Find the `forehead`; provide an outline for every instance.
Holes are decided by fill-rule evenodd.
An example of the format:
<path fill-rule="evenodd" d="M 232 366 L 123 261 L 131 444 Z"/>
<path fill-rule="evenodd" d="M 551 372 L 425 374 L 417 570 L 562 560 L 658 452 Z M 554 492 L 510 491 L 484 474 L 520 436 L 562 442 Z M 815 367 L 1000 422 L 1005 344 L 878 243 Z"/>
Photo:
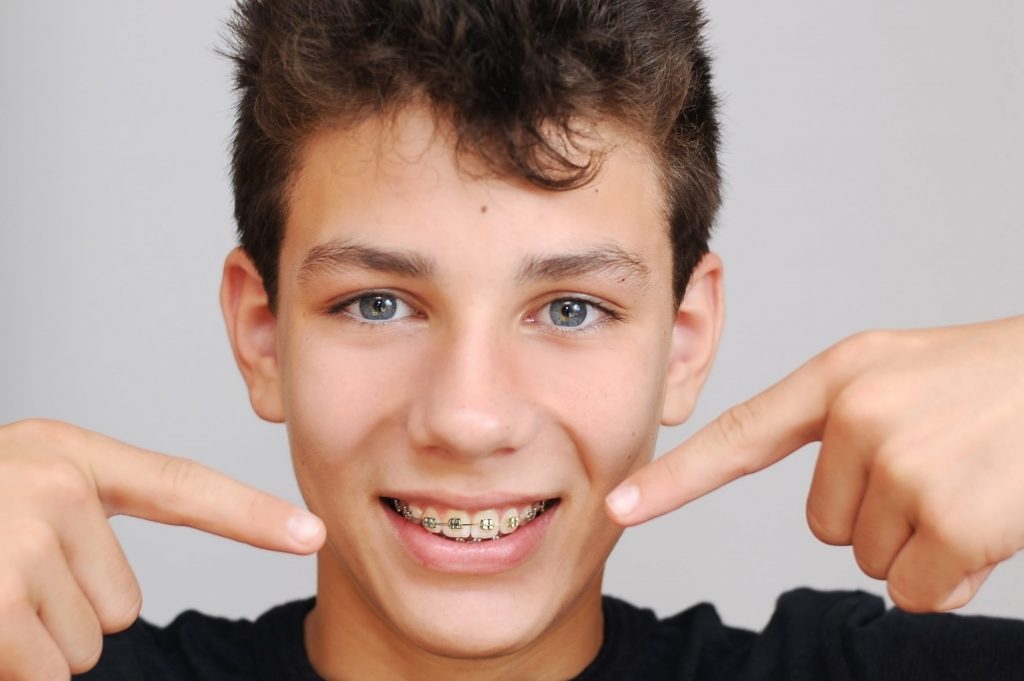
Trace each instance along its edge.
<path fill-rule="evenodd" d="M 303 146 L 291 196 L 281 263 L 283 272 L 298 267 L 309 251 L 343 238 L 385 249 L 391 248 L 421 253 L 444 266 L 471 260 L 499 271 L 504 261 L 521 263 L 526 258 L 569 252 L 615 249 L 638 257 L 655 273 L 671 271 L 671 251 L 663 200 L 650 155 L 641 146 L 610 129 L 591 136 L 603 156 L 599 172 L 587 185 L 559 192 L 540 188 L 522 179 L 497 176 L 477 160 L 457 153 L 454 133 L 423 109 L 409 108 L 392 117 L 368 119 L 351 128 L 318 131 Z"/>

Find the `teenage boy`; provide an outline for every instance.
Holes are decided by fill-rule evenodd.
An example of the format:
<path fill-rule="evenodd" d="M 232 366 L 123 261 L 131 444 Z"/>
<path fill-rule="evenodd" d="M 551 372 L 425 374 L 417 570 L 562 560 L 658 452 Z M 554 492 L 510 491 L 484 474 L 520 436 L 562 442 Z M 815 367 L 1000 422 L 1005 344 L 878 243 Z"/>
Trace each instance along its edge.
<path fill-rule="evenodd" d="M 680 448 L 647 467 L 659 426 L 687 419 L 712 362 L 722 323 L 721 262 L 706 246 L 718 200 L 717 129 L 696 4 L 632 0 L 577 2 L 242 2 L 233 25 L 240 97 L 232 167 L 241 246 L 226 258 L 221 299 L 231 344 L 259 416 L 287 424 L 296 474 L 312 516 L 190 462 L 140 450 L 59 423 L 17 423 L 0 430 L 0 562 L 0 674 L 6 679 L 54 679 L 91 669 L 88 679 L 395 679 L 1014 678 L 1024 661 L 1024 623 L 883 611 L 880 599 L 857 593 L 792 592 L 761 636 L 723 626 L 707 605 L 659 622 L 650 613 L 601 595 L 602 567 L 624 524 L 639 523 L 818 439 L 824 443 L 807 508 L 813 531 L 826 542 L 851 543 L 865 572 L 887 580 L 893 599 L 907 610 L 950 609 L 967 602 L 992 567 L 1024 546 L 1021 348 L 1024 319 L 929 331 L 860 335 L 817 357 L 781 383 L 721 417 Z M 277 607 L 251 624 L 186 613 L 165 629 L 136 621 L 140 592 L 105 519 L 116 512 L 192 526 L 273 549 L 318 554 L 317 598 Z M 1000 407 L 948 434 L 965 405 Z"/>

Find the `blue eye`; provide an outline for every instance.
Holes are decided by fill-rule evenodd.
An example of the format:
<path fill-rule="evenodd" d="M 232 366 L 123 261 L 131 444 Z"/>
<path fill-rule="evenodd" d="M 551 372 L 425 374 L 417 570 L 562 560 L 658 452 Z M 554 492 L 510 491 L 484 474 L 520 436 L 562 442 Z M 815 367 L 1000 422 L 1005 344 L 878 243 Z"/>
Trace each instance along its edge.
<path fill-rule="evenodd" d="M 343 314 L 365 324 L 385 324 L 399 321 L 416 314 L 415 310 L 400 297 L 392 293 L 381 291 L 362 294 L 339 303 L 331 308 L 332 314 Z"/>
<path fill-rule="evenodd" d="M 622 320 L 621 316 L 613 312 L 598 302 L 576 297 L 564 297 L 555 299 L 538 310 L 534 321 L 556 332 L 571 334 L 583 333 L 593 330 L 607 322 L 614 320 Z"/>
<path fill-rule="evenodd" d="M 385 321 L 394 317 L 398 307 L 398 299 L 394 296 L 383 294 L 372 294 L 360 297 L 358 301 L 360 313 L 365 320 L 372 321 Z"/>
<path fill-rule="evenodd" d="M 578 327 L 586 321 L 588 314 L 590 305 L 584 301 L 573 299 L 554 300 L 549 306 L 549 314 L 553 324 L 557 326 L 568 327 Z"/>

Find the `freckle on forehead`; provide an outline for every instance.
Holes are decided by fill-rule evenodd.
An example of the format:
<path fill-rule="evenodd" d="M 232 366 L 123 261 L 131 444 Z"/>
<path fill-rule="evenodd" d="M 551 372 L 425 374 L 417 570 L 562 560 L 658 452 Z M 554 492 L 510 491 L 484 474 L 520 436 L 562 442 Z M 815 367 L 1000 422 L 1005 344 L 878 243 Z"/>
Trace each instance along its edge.
<path fill-rule="evenodd" d="M 482 213 L 486 213 L 488 209 L 487 205 L 482 205 L 480 208 L 480 212 Z"/>

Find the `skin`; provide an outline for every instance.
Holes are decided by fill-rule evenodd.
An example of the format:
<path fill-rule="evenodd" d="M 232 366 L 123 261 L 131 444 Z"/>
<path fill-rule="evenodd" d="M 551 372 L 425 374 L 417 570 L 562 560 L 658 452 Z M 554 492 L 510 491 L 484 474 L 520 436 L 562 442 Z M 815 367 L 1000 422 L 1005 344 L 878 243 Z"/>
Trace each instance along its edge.
<path fill-rule="evenodd" d="M 570 676 L 592 659 L 600 642 L 598 595 L 603 560 L 620 530 L 601 518 L 605 510 L 621 525 L 636 524 L 773 463 L 808 441 L 823 442 L 808 502 L 808 521 L 814 534 L 830 544 L 850 544 L 865 573 L 886 581 L 897 606 L 916 611 L 954 609 L 971 598 L 992 567 L 1024 547 L 1024 420 L 1024 317 L 947 328 L 863 333 L 839 342 L 766 391 L 726 412 L 673 451 L 644 467 L 657 425 L 686 419 L 708 370 L 721 324 L 721 264 L 706 257 L 678 311 L 669 304 L 667 244 L 652 217 L 653 196 L 642 152 L 619 143 L 597 183 L 573 193 L 548 194 L 517 184 L 457 172 L 443 133 L 422 116 L 410 115 L 405 127 L 328 133 L 310 142 L 286 234 L 278 315 L 271 314 L 259 277 L 240 251 L 228 255 L 221 297 L 230 338 L 257 413 L 270 420 L 288 422 L 299 483 L 316 517 L 187 459 L 149 452 L 70 425 L 38 419 L 0 426 L 0 679 L 50 681 L 92 668 L 100 654 L 103 634 L 126 628 L 138 615 L 142 594 L 106 519 L 117 513 L 193 527 L 271 550 L 319 554 L 318 606 L 306 622 L 306 648 L 324 678 L 529 678 Z M 541 552 L 505 580 L 447 580 L 390 557 L 371 501 L 383 485 L 534 486 L 565 499 L 549 538 L 561 541 L 558 552 Z M 652 276 L 644 294 L 618 290 L 620 281 L 521 282 L 513 275 L 528 249 L 563 252 L 612 237 L 642 256 Z M 350 272 L 299 281 L 300 263 L 314 243 L 355 232 L 390 248 L 416 249 L 436 262 L 434 280 L 402 281 Z M 623 301 L 630 314 L 583 338 L 553 336 L 536 321 L 547 300 L 570 292 Z M 386 286 L 406 291 L 418 312 L 393 329 L 368 329 L 324 312 L 346 292 Z M 619 495 L 601 498 L 625 478 Z"/>
<path fill-rule="evenodd" d="M 634 525 L 678 507 L 739 477 L 763 469 L 810 442 L 822 443 L 807 503 L 807 521 L 812 532 L 824 543 L 851 547 L 863 573 L 886 582 L 894 604 L 912 613 L 956 609 L 969 602 L 995 566 L 1024 547 L 1024 497 L 1019 492 L 1024 476 L 1024 418 L 1024 344 L 1024 316 L 990 322 L 933 329 L 865 332 L 849 338 L 814 358 L 778 384 L 723 414 L 678 448 L 630 477 L 607 499 L 610 515 L 624 525 Z"/>
<path fill-rule="evenodd" d="M 601 581 L 605 559 L 622 531 L 605 517 L 603 498 L 616 484 L 650 458 L 660 423 L 678 422 L 687 416 L 710 366 L 722 321 L 721 266 L 716 255 L 705 257 L 680 308 L 672 307 L 672 262 L 655 177 L 645 154 L 608 131 L 603 138 L 612 148 L 596 181 L 576 190 L 551 193 L 518 181 L 489 177 L 456 156 L 450 134 L 425 111 L 410 108 L 393 121 L 372 119 L 353 129 L 321 132 L 305 146 L 280 259 L 280 302 L 271 315 L 259 277 L 241 251 L 227 260 L 225 294 L 232 340 L 259 415 L 287 423 L 296 473 L 308 506 L 327 523 L 327 548 L 318 557 L 318 603 L 305 628 L 312 661 L 325 677 L 413 678 L 429 669 L 431 678 L 568 678 L 580 672 L 597 653 L 602 637 Z M 526 498 L 562 500 L 539 551 L 524 564 L 499 575 L 452 575 L 424 568 L 409 557 L 393 538 L 378 498 L 397 489 L 453 494 L 521 493 Z M 406 254 L 431 263 L 430 275 L 381 272 L 354 262 L 303 268 L 309 253 L 338 242 Z M 612 247 L 631 255 L 635 267 L 523 279 L 522 263 Z M 393 291 L 408 303 L 395 320 L 375 325 L 359 322 L 359 305 L 343 304 L 362 292 Z M 555 326 L 548 313 L 550 302 L 581 296 L 597 304 L 579 329 Z"/>

